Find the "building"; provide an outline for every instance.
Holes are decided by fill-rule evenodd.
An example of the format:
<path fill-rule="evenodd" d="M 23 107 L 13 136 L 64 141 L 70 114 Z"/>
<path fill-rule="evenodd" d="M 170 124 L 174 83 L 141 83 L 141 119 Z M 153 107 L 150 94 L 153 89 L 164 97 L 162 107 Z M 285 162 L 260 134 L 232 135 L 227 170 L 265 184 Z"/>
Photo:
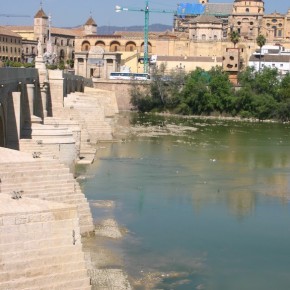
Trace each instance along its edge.
<path fill-rule="evenodd" d="M 38 41 L 40 41 L 43 49 L 42 53 L 45 54 L 49 48 L 51 54 L 55 55 L 54 63 L 73 61 L 74 57 L 75 38 L 81 36 L 89 35 L 97 33 L 97 25 L 91 16 L 83 26 L 73 29 L 59 28 L 51 26 L 51 17 L 47 16 L 43 9 L 41 7 L 34 16 L 34 22 L 32 26 L 6 26 L 6 28 L 18 34 L 22 37 L 23 46 L 22 51 L 22 58 L 25 62 L 35 58 L 37 54 L 37 47 Z"/>
<path fill-rule="evenodd" d="M 0 26 L 0 60 L 2 60 L 2 62 L 9 60 L 10 61 L 19 62 L 21 61 L 22 47 L 22 39 L 20 35 L 6 28 L 7 27 Z"/>
<path fill-rule="evenodd" d="M 254 52 L 251 56 L 249 60 L 249 66 L 254 67 L 256 71 L 265 67 L 274 68 L 278 70 L 281 75 L 283 75 L 290 72 L 290 49 L 286 49 L 282 46 L 272 45 L 264 45 L 261 50 L 259 49 Z"/>
<path fill-rule="evenodd" d="M 262 32 L 267 38 L 268 39 L 272 41 L 285 41 L 290 40 L 290 10 L 289 8 L 286 14 L 281 14 L 276 12 L 266 15 L 264 15 L 262 24 L 263 30 Z"/>
<path fill-rule="evenodd" d="M 223 38 L 223 21 L 215 16 L 211 15 L 210 15 L 205 14 L 198 16 L 191 21 L 189 25 L 189 38 L 190 40 L 199 41 L 221 41 Z"/>
<path fill-rule="evenodd" d="M 262 24 L 264 13 L 264 2 L 261 0 L 235 0 L 233 6 L 232 14 L 229 18 L 229 25 L 228 30 L 229 32 L 234 30 L 239 32 L 240 35 L 243 40 L 250 40 L 254 41 L 261 32 Z"/>
<path fill-rule="evenodd" d="M 207 15 L 214 16 L 222 20 L 223 26 L 223 38 L 226 39 L 231 31 L 235 30 L 239 32 L 243 40 L 255 41 L 256 37 L 261 33 L 271 42 L 278 41 L 288 41 L 290 38 L 290 9 L 284 14 L 277 13 L 265 14 L 264 0 L 236 0 L 232 3 L 210 3 L 210 1 L 200 0 L 198 4 L 190 3 L 178 3 L 177 12 L 174 17 L 174 31 L 183 31 L 188 32 L 193 20 L 201 15 Z"/>
<path fill-rule="evenodd" d="M 260 0 L 235 0 L 231 3 L 212 3 L 208 0 L 199 0 L 198 4 L 184 3 L 178 4 L 176 13 L 174 17 L 174 26 L 172 31 L 156 32 L 149 32 L 148 49 L 149 55 L 157 55 L 156 66 L 165 61 L 169 70 L 182 66 L 187 72 L 198 66 L 209 69 L 213 66 L 222 64 L 223 59 L 225 63 L 224 68 L 232 66 L 230 72 L 235 73 L 233 67 L 239 70 L 247 65 L 250 57 L 257 48 L 256 38 L 260 33 L 267 37 L 267 44 L 282 44 L 286 48 L 290 48 L 290 10 L 285 14 L 273 13 L 265 16 L 264 2 Z M 75 71 L 86 77 L 93 77 L 107 78 L 110 72 L 118 70 L 124 65 L 131 68 L 132 72 L 143 72 L 144 32 L 131 32 L 127 31 L 117 32 L 113 35 L 98 35 L 97 30 L 97 25 L 91 15 L 83 26 L 73 29 L 68 29 L 53 27 L 49 18 L 41 7 L 35 15 L 33 26 L 12 26 L 6 27 L 22 36 L 22 58 L 26 61 L 33 59 L 37 53 L 38 40 L 40 41 L 44 55 L 54 55 L 54 62 L 75 62 Z M 230 42 L 228 34 L 232 31 L 239 31 L 241 38 L 236 47 Z M 229 61 L 233 56 L 235 60 L 234 64 Z M 239 52 L 230 49 L 235 47 Z M 236 53 L 239 57 L 237 62 Z"/>

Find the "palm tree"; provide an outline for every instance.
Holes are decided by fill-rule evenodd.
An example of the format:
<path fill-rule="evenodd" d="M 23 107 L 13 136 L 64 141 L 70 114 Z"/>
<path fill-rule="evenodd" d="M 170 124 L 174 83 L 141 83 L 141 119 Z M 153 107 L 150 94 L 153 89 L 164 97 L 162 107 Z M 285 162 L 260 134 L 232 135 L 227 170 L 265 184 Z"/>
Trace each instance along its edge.
<path fill-rule="evenodd" d="M 229 37 L 230 35 L 230 39 L 231 41 L 234 45 L 235 48 L 237 46 L 235 45 L 239 42 L 240 38 L 240 35 L 238 31 L 233 31 L 235 30 L 231 31 Z"/>
<path fill-rule="evenodd" d="M 266 37 L 263 35 L 261 34 L 260 33 L 256 39 L 256 42 L 257 44 L 260 48 L 259 66 L 259 71 L 260 73 L 261 65 L 261 60 L 262 48 L 266 43 Z"/>

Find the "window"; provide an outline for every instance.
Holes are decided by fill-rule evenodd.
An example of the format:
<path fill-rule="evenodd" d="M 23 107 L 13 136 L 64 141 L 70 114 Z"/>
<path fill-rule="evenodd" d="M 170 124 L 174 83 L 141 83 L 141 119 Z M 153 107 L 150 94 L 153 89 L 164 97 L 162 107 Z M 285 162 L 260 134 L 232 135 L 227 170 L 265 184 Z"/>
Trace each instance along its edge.
<path fill-rule="evenodd" d="M 246 13 L 249 13 L 249 8 L 247 8 L 245 9 Z"/>
<path fill-rule="evenodd" d="M 272 28 L 274 32 L 274 37 L 278 36 L 277 35 L 277 27 L 276 26 L 272 26 Z"/>
<path fill-rule="evenodd" d="M 204 34 L 202 34 L 202 40 L 206 40 L 206 35 Z"/>

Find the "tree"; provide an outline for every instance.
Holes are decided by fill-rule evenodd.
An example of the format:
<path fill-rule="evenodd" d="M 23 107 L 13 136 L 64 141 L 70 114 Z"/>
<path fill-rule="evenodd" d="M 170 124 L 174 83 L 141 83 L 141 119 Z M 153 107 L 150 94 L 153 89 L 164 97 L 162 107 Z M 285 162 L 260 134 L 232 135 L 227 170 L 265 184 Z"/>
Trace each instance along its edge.
<path fill-rule="evenodd" d="M 230 39 L 233 44 L 234 44 L 234 47 L 236 47 L 236 45 L 239 41 L 240 39 L 240 35 L 238 31 L 234 30 L 232 32 L 231 30 L 229 37 L 230 35 Z"/>
<path fill-rule="evenodd" d="M 209 74 L 202 69 L 198 68 L 189 74 L 188 74 L 185 80 L 185 83 L 181 92 L 181 101 L 177 109 L 177 113 L 186 114 L 200 114 L 204 113 L 208 114 L 213 111 L 213 103 L 211 99 L 208 95 L 208 88 L 207 88 L 209 81 Z"/>
<path fill-rule="evenodd" d="M 259 66 L 259 71 L 260 73 L 261 65 L 261 58 L 262 48 L 266 43 L 266 37 L 263 35 L 261 34 L 260 33 L 256 39 L 256 42 L 257 44 L 260 48 Z"/>
<path fill-rule="evenodd" d="M 213 68 L 209 71 L 210 79 L 208 86 L 209 92 L 210 90 L 211 98 L 214 103 L 214 109 L 220 113 L 220 114 L 225 113 L 231 113 L 233 108 L 233 100 L 234 102 L 233 93 L 234 95 L 232 83 L 229 80 L 228 74 L 220 67 L 216 67 L 214 68 Z"/>

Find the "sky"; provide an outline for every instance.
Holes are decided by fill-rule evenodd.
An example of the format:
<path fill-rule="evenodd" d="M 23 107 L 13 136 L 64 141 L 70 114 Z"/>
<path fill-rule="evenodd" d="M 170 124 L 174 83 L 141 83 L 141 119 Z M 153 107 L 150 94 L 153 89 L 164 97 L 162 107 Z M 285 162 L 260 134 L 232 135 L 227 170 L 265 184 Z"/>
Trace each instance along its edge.
<path fill-rule="evenodd" d="M 145 0 L 106 0 L 102 1 L 98 0 L 42 0 L 42 6 L 47 15 L 51 15 L 52 19 L 52 26 L 57 27 L 74 27 L 84 24 L 91 15 L 98 26 L 119 26 L 144 25 L 144 12 L 115 12 L 115 6 L 117 5 L 128 8 L 134 8 L 141 9 L 145 7 Z M 0 25 L 33 25 L 33 20 L 34 16 L 41 6 L 41 0 L 0 0 Z M 173 11 L 177 9 L 177 3 L 185 2 L 192 3 L 198 3 L 198 0 L 189 1 L 171 0 L 153 0 L 149 2 L 149 7 L 156 10 L 160 9 L 164 10 Z M 290 7 L 290 0 L 264 0 L 265 4 L 266 13 L 271 13 L 276 11 L 285 14 Z M 173 14 L 169 13 L 150 13 L 150 24 L 160 23 L 169 25 L 173 25 Z M 210 3 L 232 3 L 234 0 L 211 0 Z M 3 17 L 3 14 L 14 15 L 27 15 L 31 17 Z"/>

